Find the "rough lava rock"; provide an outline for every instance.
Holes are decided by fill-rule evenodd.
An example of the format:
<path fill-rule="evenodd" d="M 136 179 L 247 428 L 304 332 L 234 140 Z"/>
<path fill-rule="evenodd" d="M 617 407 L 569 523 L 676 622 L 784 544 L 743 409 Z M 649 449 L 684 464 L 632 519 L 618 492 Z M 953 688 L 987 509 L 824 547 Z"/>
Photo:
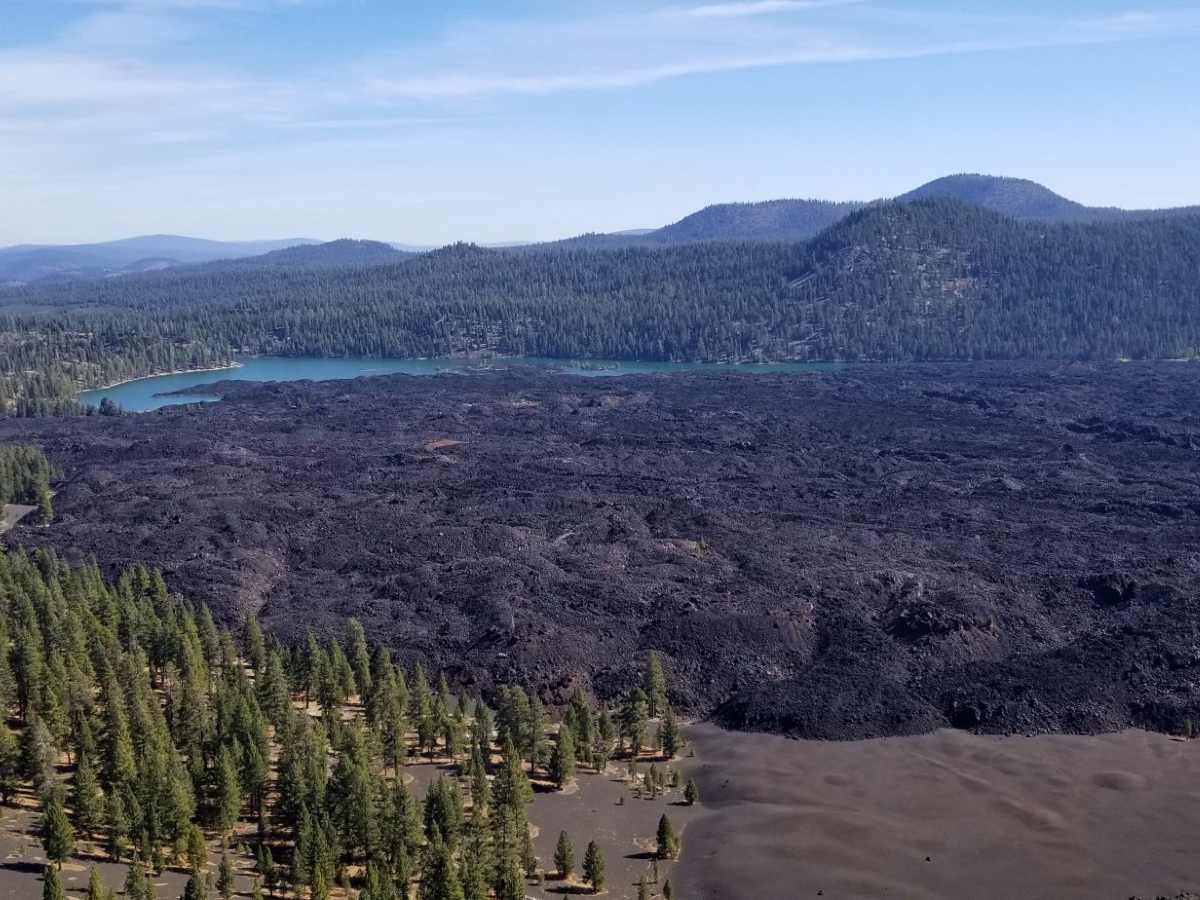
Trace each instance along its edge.
<path fill-rule="evenodd" d="M 990 732 L 1097 731 L 1136 725 L 1171 730 L 1200 719 L 1200 455 L 1200 365 L 1162 364 L 867 367 L 803 376 L 706 374 L 588 379 L 530 372 L 360 379 L 352 382 L 218 385 L 224 401 L 136 416 L 0 421 L 0 439 L 36 441 L 63 472 L 52 527 L 21 523 L 5 540 L 96 557 L 113 566 L 142 561 L 162 566 L 171 587 L 206 601 L 229 622 L 252 610 L 286 640 L 339 632 L 345 615 L 359 616 L 371 637 L 483 690 L 499 679 L 522 678 L 555 703 L 581 683 L 608 697 L 628 688 L 651 647 L 663 653 L 679 706 L 732 726 L 829 739 L 904 734 L 950 725 Z"/>

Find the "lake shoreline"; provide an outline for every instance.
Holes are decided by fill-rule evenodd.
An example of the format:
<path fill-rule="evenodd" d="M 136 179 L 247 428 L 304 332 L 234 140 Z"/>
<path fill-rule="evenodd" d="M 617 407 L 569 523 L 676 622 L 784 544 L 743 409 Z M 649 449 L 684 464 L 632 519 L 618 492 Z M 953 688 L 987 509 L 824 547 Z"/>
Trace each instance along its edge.
<path fill-rule="evenodd" d="M 307 380 L 329 381 L 398 374 L 424 377 L 447 372 L 495 372 L 526 367 L 565 376 L 584 378 L 684 372 L 734 372 L 742 374 L 765 374 L 774 373 L 805 374 L 842 368 L 845 364 L 825 362 L 714 363 L 581 359 L 510 356 L 454 356 L 415 358 L 245 356 L 228 366 L 178 371 L 146 376 L 80 392 L 78 398 L 81 403 L 93 408 L 107 398 L 127 412 L 148 412 L 166 406 L 194 402 L 197 389 L 224 379 L 208 377 L 211 373 L 239 373 L 225 377 L 237 380 L 273 383 Z"/>
<path fill-rule="evenodd" d="M 242 368 L 244 364 L 240 362 L 235 362 L 228 365 L 193 369 L 181 369 L 159 372 L 122 380 L 104 385 L 82 389 L 78 392 L 79 398 L 84 394 L 98 391 L 111 390 L 129 384 L 152 379 L 167 377 L 175 375 L 185 375 L 234 370 Z"/>

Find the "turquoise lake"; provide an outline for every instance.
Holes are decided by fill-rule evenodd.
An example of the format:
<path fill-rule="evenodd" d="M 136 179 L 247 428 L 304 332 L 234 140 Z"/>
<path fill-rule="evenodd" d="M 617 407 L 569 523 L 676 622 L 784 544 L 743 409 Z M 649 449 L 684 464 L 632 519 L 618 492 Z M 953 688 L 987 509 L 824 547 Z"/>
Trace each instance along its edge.
<path fill-rule="evenodd" d="M 799 373 L 830 370 L 839 365 L 830 363 L 784 363 L 729 365 L 723 364 L 551 359 L 528 357 L 510 357 L 477 361 L 457 358 L 407 359 L 353 358 L 257 357 L 242 360 L 236 368 L 154 376 L 106 388 L 81 392 L 81 403 L 94 407 L 107 397 L 127 411 L 144 412 L 175 404 L 216 401 L 218 396 L 197 394 L 175 397 L 162 395 L 178 390 L 232 379 L 265 382 L 309 380 L 323 381 L 389 374 L 432 375 L 444 372 L 464 372 L 513 367 L 537 367 L 579 377 L 608 377 L 621 375 L 699 371 L 726 371 L 750 374 L 773 373 Z"/>

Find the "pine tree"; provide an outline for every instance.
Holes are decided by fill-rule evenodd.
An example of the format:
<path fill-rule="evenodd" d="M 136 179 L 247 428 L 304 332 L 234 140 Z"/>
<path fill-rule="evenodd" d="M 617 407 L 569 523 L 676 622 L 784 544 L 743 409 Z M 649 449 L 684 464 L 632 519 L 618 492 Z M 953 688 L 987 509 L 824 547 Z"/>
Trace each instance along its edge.
<path fill-rule="evenodd" d="M 262 631 L 256 617 L 251 615 L 246 618 L 244 629 L 244 653 L 257 677 L 261 677 L 265 670 L 267 658 L 266 647 Z"/>
<path fill-rule="evenodd" d="M 187 859 L 190 869 L 194 872 L 202 872 L 207 867 L 208 859 L 207 846 L 205 842 L 203 833 L 198 826 L 193 825 L 189 830 L 187 841 Z"/>
<path fill-rule="evenodd" d="M 335 641 L 331 643 L 329 654 L 330 666 L 336 687 L 337 706 L 341 706 L 356 689 L 354 673 L 341 645 Z"/>
<path fill-rule="evenodd" d="M 630 694 L 620 714 L 621 724 L 621 737 L 629 739 L 632 754 L 635 758 L 641 751 L 644 745 L 648 714 L 648 703 L 645 693 L 639 688 L 635 688 Z"/>
<path fill-rule="evenodd" d="M 669 879 L 663 882 L 662 893 L 664 900 L 673 900 L 674 893 L 672 884 Z"/>
<path fill-rule="evenodd" d="M 223 833 L 228 833 L 238 821 L 242 803 L 241 783 L 233 755 L 229 747 L 225 746 L 220 751 L 215 772 L 215 797 L 214 820 L 217 828 Z"/>
<path fill-rule="evenodd" d="M 525 900 L 526 895 L 524 874 L 522 866 L 515 860 L 499 863 L 494 890 L 496 900 Z"/>
<path fill-rule="evenodd" d="M 216 886 L 222 900 L 231 900 L 234 894 L 234 870 L 227 851 L 222 853 L 219 865 Z"/>
<path fill-rule="evenodd" d="M 198 871 L 193 871 L 190 876 L 185 886 L 185 890 L 181 896 L 181 900 L 207 900 L 207 877 L 202 873 Z"/>
<path fill-rule="evenodd" d="M 418 663 L 414 669 L 413 688 L 410 696 L 411 718 L 417 730 L 419 750 L 427 750 L 431 758 L 436 747 L 437 723 L 433 711 L 433 700 L 428 681 L 422 666 Z"/>
<path fill-rule="evenodd" d="M 58 869 L 55 866 L 47 865 L 44 870 L 43 877 L 43 890 L 42 894 L 43 900 L 65 900 L 65 895 Z"/>
<path fill-rule="evenodd" d="M 56 782 L 57 777 L 56 768 L 58 760 L 58 750 L 54 743 L 53 738 L 43 719 L 35 714 L 30 714 L 29 723 L 22 735 L 22 763 L 26 779 L 32 782 L 37 792 L 43 794 L 50 790 Z"/>
<path fill-rule="evenodd" d="M 72 786 L 71 803 L 75 824 L 84 835 L 90 835 L 99 828 L 103 815 L 104 805 L 95 773 L 86 755 L 80 755 Z"/>
<path fill-rule="evenodd" d="M 510 732 L 505 735 L 502 762 L 492 786 L 492 806 L 491 817 L 497 869 L 497 891 L 511 887 L 506 881 L 513 870 L 523 871 L 528 855 L 526 846 L 529 839 L 527 805 L 532 799 L 532 789 L 522 764 L 522 759 Z"/>
<path fill-rule="evenodd" d="M 487 874 L 487 866 L 477 853 L 470 853 L 463 859 L 462 872 L 462 881 L 464 900 L 487 900 L 490 893 Z"/>
<path fill-rule="evenodd" d="M 665 709 L 660 734 L 663 752 L 667 759 L 672 759 L 677 756 L 681 748 L 681 736 L 677 720 L 672 707 L 668 704 Z"/>
<path fill-rule="evenodd" d="M 54 514 L 52 500 L 52 495 L 48 485 L 43 485 L 38 492 L 38 503 L 40 520 L 43 525 L 48 525 L 52 522 Z"/>
<path fill-rule="evenodd" d="M 436 837 L 427 849 L 423 865 L 418 900 L 465 900 L 457 869 L 447 845 Z"/>
<path fill-rule="evenodd" d="M 18 790 L 22 770 L 20 744 L 17 738 L 4 722 L 0 720 L 0 800 L 5 804 L 9 803 Z"/>
<path fill-rule="evenodd" d="M 424 828 L 427 835 L 439 834 L 449 844 L 455 844 L 463 827 L 464 819 L 461 794 L 455 781 L 440 776 L 428 789 L 424 808 Z"/>
<path fill-rule="evenodd" d="M 574 871 L 575 861 L 573 844 L 569 836 L 565 831 L 561 831 L 556 846 L 554 857 L 557 872 L 560 879 L 569 879 Z"/>
<path fill-rule="evenodd" d="M 699 802 L 699 792 L 698 787 L 694 779 L 689 778 L 685 786 L 684 793 L 684 798 L 687 805 L 692 806 Z"/>
<path fill-rule="evenodd" d="M 604 705 L 601 709 L 597 723 L 597 731 L 600 742 L 606 747 L 610 747 L 615 736 L 615 731 L 611 715 L 607 705 Z"/>
<path fill-rule="evenodd" d="M 303 670 L 306 709 L 310 706 L 312 698 L 316 693 L 319 678 L 326 663 L 325 654 L 311 631 L 307 634 L 306 652 Z"/>
<path fill-rule="evenodd" d="M 672 824 L 667 816 L 663 814 L 660 819 L 657 831 L 657 857 L 664 860 L 673 859 L 677 856 L 679 847 L 677 838 Z"/>
<path fill-rule="evenodd" d="M 367 864 L 366 870 L 365 885 L 357 900 L 399 900 L 392 875 L 387 866 L 372 861 Z"/>
<path fill-rule="evenodd" d="M 62 863 L 74 852 L 75 837 L 74 830 L 64 809 L 60 790 L 53 790 L 47 796 L 40 829 L 43 846 L 47 857 L 61 868 Z"/>
<path fill-rule="evenodd" d="M 664 709 L 666 702 L 666 681 L 662 666 L 657 652 L 652 650 L 649 654 L 645 675 L 645 683 L 643 687 L 646 698 L 648 715 L 652 718 L 657 717 Z"/>
<path fill-rule="evenodd" d="M 131 825 L 128 816 L 124 802 L 119 791 L 114 790 L 108 796 L 105 809 L 106 846 L 112 860 L 119 861 L 123 855 L 128 842 Z"/>
<path fill-rule="evenodd" d="M 590 703 L 581 690 L 577 688 L 572 696 L 567 716 L 567 720 L 571 725 L 576 737 L 577 751 L 577 756 L 580 762 L 586 765 L 594 767 L 595 763 L 594 753 L 596 740 L 592 709 Z"/>
<path fill-rule="evenodd" d="M 571 726 L 565 722 L 560 727 L 555 746 L 551 756 L 550 774 L 557 787 L 561 790 L 574 778 L 576 765 L 574 735 Z"/>
<path fill-rule="evenodd" d="M 88 889 L 86 896 L 86 900 L 107 900 L 107 892 L 103 882 L 98 868 L 94 866 L 90 869 Z"/>
<path fill-rule="evenodd" d="M 583 867 L 585 880 L 591 885 L 593 893 L 599 893 L 604 889 L 605 881 L 605 857 L 603 852 L 594 841 L 590 841 L 586 849 Z"/>
<path fill-rule="evenodd" d="M 125 900 L 149 900 L 149 884 L 140 858 L 135 857 L 127 871 L 124 886 Z"/>
<path fill-rule="evenodd" d="M 347 622 L 347 637 L 346 641 L 349 652 L 349 660 L 354 673 L 354 677 L 360 700 L 365 702 L 372 689 L 372 672 L 371 659 L 367 646 L 363 627 L 357 619 L 351 617 Z"/>
<path fill-rule="evenodd" d="M 539 698 L 535 695 L 529 700 L 527 719 L 525 723 L 526 747 L 526 754 L 529 761 L 531 773 L 535 773 L 543 763 L 543 749 L 545 726 L 545 715 L 544 708 Z"/>

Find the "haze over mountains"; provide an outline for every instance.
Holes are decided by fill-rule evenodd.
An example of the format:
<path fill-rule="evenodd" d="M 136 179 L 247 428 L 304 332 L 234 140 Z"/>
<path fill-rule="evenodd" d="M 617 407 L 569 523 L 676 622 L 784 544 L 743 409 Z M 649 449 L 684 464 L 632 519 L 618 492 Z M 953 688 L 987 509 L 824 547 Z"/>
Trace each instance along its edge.
<path fill-rule="evenodd" d="M 0 249 L 0 283 L 25 283 L 46 279 L 98 278 L 209 263 L 237 260 L 236 268 L 294 266 L 304 268 L 383 264 L 434 248 L 418 245 L 340 239 L 314 249 L 320 242 L 301 238 L 263 241 L 226 242 L 165 235 L 157 235 L 93 244 L 60 246 L 26 245 Z M 751 203 L 714 204 L 661 228 L 585 234 L 561 240 L 538 243 L 514 242 L 490 246 L 515 252 L 537 252 L 549 250 L 604 250 L 634 247 L 665 247 L 705 241 L 752 241 L 791 242 L 808 240 L 856 211 L 882 200 L 838 202 L 814 199 L 782 199 Z M 928 199 L 953 199 L 1019 220 L 1052 223 L 1111 223 L 1200 214 L 1200 205 L 1157 210 L 1127 210 L 1110 207 L 1089 207 L 1066 198 L 1031 180 L 961 173 L 938 179 L 894 198 L 902 203 Z"/>
<path fill-rule="evenodd" d="M 0 249 L 0 282 L 27 282 L 50 278 L 93 278 L 155 270 L 183 265 L 198 264 L 220 259 L 232 259 L 257 256 L 283 248 L 320 242 L 302 238 L 237 242 L 209 240 L 175 235 L 147 235 L 100 243 L 67 245 L 18 245 Z"/>

